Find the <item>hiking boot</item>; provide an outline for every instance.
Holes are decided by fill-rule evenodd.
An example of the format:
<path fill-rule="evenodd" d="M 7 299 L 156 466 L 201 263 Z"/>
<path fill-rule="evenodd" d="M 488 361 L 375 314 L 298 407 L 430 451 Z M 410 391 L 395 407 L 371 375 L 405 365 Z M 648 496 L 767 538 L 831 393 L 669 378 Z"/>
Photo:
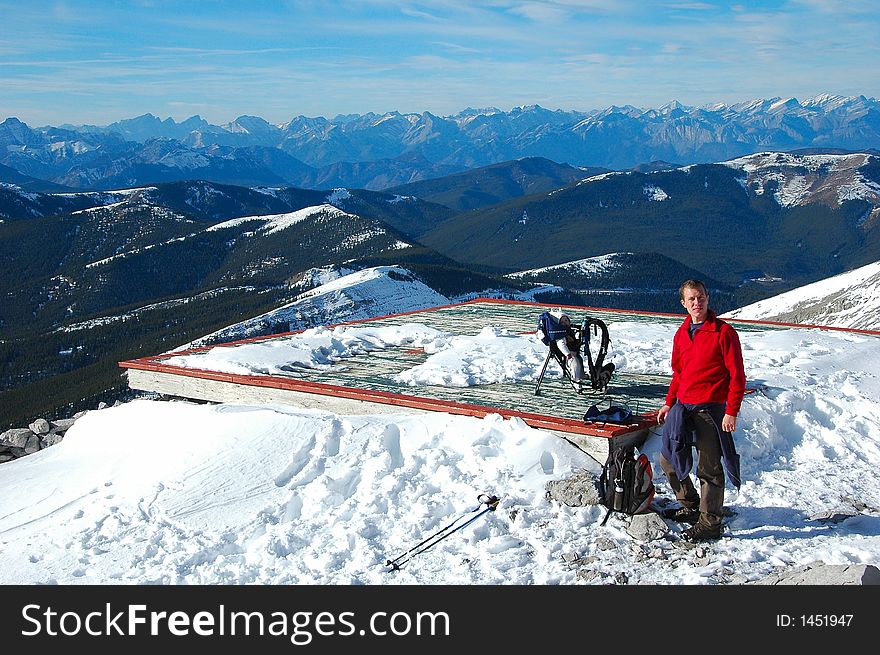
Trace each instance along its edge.
<path fill-rule="evenodd" d="M 698 523 L 682 532 L 682 538 L 686 541 L 693 543 L 709 541 L 720 539 L 721 535 L 721 530 L 720 526 L 716 528 L 712 528 L 700 523 Z"/>
<path fill-rule="evenodd" d="M 677 522 L 682 523 L 696 524 L 700 516 L 700 510 L 693 508 L 681 507 L 664 510 L 662 516 Z"/>

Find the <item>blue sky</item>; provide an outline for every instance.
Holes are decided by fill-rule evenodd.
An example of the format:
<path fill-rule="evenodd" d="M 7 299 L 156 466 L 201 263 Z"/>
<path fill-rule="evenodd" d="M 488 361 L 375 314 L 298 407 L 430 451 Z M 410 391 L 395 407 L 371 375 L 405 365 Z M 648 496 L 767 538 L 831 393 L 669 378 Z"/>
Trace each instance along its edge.
<path fill-rule="evenodd" d="M 0 120 L 13 115 L 33 126 L 68 123 L 101 125 L 146 113 L 179 121 L 197 114 L 218 125 L 248 113 L 278 124 L 299 115 L 332 117 L 338 114 L 395 111 L 451 115 L 469 107 L 510 108 L 534 103 L 550 109 L 600 109 L 616 103 L 654 108 L 674 99 L 693 105 L 783 96 L 804 99 L 823 93 L 877 97 L 880 93 L 880 22 L 877 0 L 773 0 L 737 3 L 679 0 L 425 0 L 330 0 L 225 2 L 220 0 L 63 1 L 0 0 Z"/>

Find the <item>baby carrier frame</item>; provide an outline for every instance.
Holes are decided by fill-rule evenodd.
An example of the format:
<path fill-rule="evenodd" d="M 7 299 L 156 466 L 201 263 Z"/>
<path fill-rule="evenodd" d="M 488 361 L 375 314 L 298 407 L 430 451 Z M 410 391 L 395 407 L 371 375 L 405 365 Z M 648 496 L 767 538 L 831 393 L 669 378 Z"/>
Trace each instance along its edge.
<path fill-rule="evenodd" d="M 535 395 L 539 395 L 541 385 L 551 358 L 555 359 L 562 369 L 563 377 L 577 393 L 583 393 L 588 382 L 592 391 L 605 394 L 614 370 L 614 363 L 603 364 L 610 342 L 608 328 L 600 318 L 585 317 L 580 326 L 575 328 L 570 322 L 566 324 L 549 312 L 543 312 L 539 318 L 538 325 L 538 333 L 543 343 L 548 346 L 548 353 L 535 388 Z M 564 337 L 575 347 L 570 348 L 573 355 L 587 365 L 584 377 L 580 380 L 573 379 L 567 366 L 566 358 L 557 344 L 557 340 Z M 590 349 L 591 333 L 601 341 L 594 357 Z"/>

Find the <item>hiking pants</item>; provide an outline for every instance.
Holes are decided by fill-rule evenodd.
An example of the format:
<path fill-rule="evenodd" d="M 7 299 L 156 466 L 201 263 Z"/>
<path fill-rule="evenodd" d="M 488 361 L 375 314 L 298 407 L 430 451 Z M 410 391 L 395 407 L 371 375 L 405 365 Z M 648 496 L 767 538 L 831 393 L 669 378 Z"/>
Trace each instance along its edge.
<path fill-rule="evenodd" d="M 689 475 L 683 480 L 679 480 L 673 466 L 661 453 L 659 462 L 678 501 L 686 508 L 699 508 L 700 512 L 699 522 L 709 529 L 720 529 L 722 523 L 725 481 L 718 429 L 708 413 L 701 411 L 693 413 L 691 419 L 696 430 L 697 476 L 700 482 L 699 495 Z"/>

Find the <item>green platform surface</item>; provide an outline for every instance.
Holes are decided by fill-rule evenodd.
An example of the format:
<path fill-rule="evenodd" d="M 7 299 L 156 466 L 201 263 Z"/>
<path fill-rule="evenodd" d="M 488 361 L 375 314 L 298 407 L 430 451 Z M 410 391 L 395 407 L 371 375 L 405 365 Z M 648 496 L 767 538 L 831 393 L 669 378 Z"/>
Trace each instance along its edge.
<path fill-rule="evenodd" d="M 587 409 L 595 403 L 600 409 L 612 404 L 626 406 L 636 415 L 643 415 L 657 410 L 663 403 L 670 380 L 668 376 L 615 372 L 605 395 L 592 390 L 588 384 L 579 391 L 561 377 L 558 365 L 551 359 L 547 373 L 536 394 L 537 380 L 460 386 L 421 385 L 409 386 L 394 380 L 395 375 L 425 362 L 428 356 L 422 351 L 403 347 L 384 349 L 348 358 L 330 370 L 298 370 L 288 375 L 294 379 L 493 408 L 501 408 L 581 421 Z M 486 326 L 504 329 L 517 334 L 535 333 L 540 313 L 555 307 L 528 303 L 487 301 L 473 301 L 462 304 L 431 309 L 368 320 L 371 325 L 401 325 L 409 323 L 425 324 L 442 331 L 458 335 L 476 335 Z M 685 316 L 646 314 L 593 308 L 568 308 L 564 309 L 577 325 L 587 316 L 600 319 L 608 325 L 613 343 L 613 323 L 617 321 L 680 324 Z M 771 326 L 736 323 L 736 329 L 749 331 L 775 329 Z"/>

